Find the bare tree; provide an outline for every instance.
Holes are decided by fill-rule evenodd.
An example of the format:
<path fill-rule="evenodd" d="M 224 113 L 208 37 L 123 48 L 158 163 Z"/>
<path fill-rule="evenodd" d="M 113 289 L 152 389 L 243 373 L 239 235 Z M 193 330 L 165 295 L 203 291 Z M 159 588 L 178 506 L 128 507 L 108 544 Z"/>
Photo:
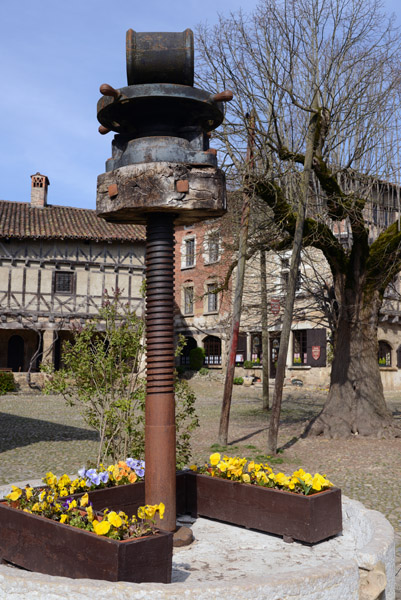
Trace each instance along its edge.
<path fill-rule="evenodd" d="M 391 417 L 385 403 L 377 358 L 377 324 L 385 289 L 401 268 L 401 234 L 397 206 L 388 211 L 394 223 L 389 225 L 374 223 L 374 207 L 380 207 L 383 181 L 398 181 L 399 106 L 401 41 L 392 19 L 384 17 L 381 0 L 263 0 L 254 15 L 232 14 L 211 30 L 199 29 L 199 46 L 203 61 L 202 76 L 212 88 L 231 88 L 235 95 L 227 111 L 224 125 L 217 134 L 224 155 L 223 166 L 229 173 L 241 171 L 245 154 L 246 133 L 241 123 L 250 106 L 254 106 L 258 115 L 255 139 L 256 165 L 255 190 L 271 209 L 290 246 L 295 236 L 303 174 L 308 167 L 308 143 L 311 121 L 315 119 L 315 137 L 310 165 L 311 171 L 302 244 L 322 250 L 330 268 L 337 311 L 333 341 L 334 353 L 329 396 L 322 412 L 309 429 L 309 434 L 347 437 L 353 433 L 364 435 L 384 435 L 395 433 Z M 343 227 L 349 230 L 349 246 L 345 247 L 336 235 Z"/>

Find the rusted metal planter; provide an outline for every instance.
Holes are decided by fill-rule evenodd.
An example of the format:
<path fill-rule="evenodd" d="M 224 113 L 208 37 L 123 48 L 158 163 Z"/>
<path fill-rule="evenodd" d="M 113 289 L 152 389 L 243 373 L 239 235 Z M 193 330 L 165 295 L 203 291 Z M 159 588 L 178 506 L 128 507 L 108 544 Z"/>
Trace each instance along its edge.
<path fill-rule="evenodd" d="M 186 484 L 188 509 L 192 516 L 202 516 L 244 527 L 282 536 L 287 541 L 296 540 L 312 544 L 319 542 L 342 532 L 341 489 L 333 488 L 310 496 L 306 496 L 259 486 L 246 484 L 194 473 L 188 473 Z"/>
<path fill-rule="evenodd" d="M 172 564 L 172 533 L 160 531 L 157 535 L 124 541 L 117 541 L 42 517 L 23 512 L 4 503 L 0 503 L 0 559 L 28 570 L 50 575 L 68 577 L 76 579 L 85 578 L 113 581 L 148 582 L 170 583 Z"/>

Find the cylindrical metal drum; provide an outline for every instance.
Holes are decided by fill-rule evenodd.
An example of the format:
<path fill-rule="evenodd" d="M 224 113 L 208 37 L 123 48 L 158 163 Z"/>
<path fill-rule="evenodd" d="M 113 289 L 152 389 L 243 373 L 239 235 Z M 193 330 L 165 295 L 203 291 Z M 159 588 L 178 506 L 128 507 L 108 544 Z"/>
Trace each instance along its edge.
<path fill-rule="evenodd" d="M 139 32 L 129 29 L 126 35 L 126 57 L 128 85 L 133 85 L 151 83 L 172 83 L 193 86 L 194 78 L 194 46 L 193 33 L 189 28 L 182 32 Z"/>

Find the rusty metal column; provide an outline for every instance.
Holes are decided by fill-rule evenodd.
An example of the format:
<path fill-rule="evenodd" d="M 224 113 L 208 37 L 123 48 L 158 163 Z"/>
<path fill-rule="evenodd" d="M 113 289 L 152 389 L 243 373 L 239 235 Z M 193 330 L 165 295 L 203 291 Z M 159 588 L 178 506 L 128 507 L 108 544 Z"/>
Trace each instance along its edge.
<path fill-rule="evenodd" d="M 218 168 L 216 153 L 209 149 L 209 133 L 222 123 L 224 116 L 223 102 L 232 100 L 232 93 L 228 90 L 218 93 L 194 88 L 194 53 L 193 32 L 188 29 L 183 32 L 136 32 L 130 29 L 127 33 L 126 44 L 128 86 L 115 88 L 108 84 L 100 85 L 101 96 L 96 107 L 100 133 L 116 132 L 112 144 L 112 156 L 106 162 L 106 172 L 99 175 L 97 183 L 97 214 L 108 222 L 147 225 L 146 271 L 147 275 L 146 314 L 147 336 L 147 391 L 145 415 L 145 500 L 151 504 L 162 502 L 166 505 L 165 517 L 160 524 L 161 528 L 173 531 L 176 526 L 176 478 L 173 320 L 174 300 L 174 225 L 188 225 L 223 215 L 226 211 L 225 174 Z"/>
<path fill-rule="evenodd" d="M 174 331 L 173 327 L 174 305 L 174 216 L 164 213 L 152 213 L 147 215 L 146 270 L 147 285 L 146 290 L 147 377 L 145 424 L 145 462 L 146 466 L 145 489 L 145 500 L 147 504 L 155 504 L 162 501 L 167 508 L 161 525 L 163 529 L 173 532 L 176 528 L 176 475 L 175 430 L 174 363 Z"/>

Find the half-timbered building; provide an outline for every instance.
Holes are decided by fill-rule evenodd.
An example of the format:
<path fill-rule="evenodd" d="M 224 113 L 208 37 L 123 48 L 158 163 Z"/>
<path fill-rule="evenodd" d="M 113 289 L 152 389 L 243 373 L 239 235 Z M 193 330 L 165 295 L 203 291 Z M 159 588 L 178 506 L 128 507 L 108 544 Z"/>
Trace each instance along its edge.
<path fill-rule="evenodd" d="M 110 224 L 99 218 L 94 210 L 52 205 L 47 204 L 48 177 L 37 173 L 32 176 L 31 203 L 0 201 L 0 369 L 6 369 L 14 372 L 37 371 L 42 360 L 51 360 L 57 368 L 60 362 L 60 351 L 63 340 L 69 338 L 74 323 L 83 323 L 96 314 L 106 294 L 118 289 L 121 293 L 121 300 L 137 311 L 142 311 L 143 302 L 140 290 L 143 277 L 145 246 L 144 227 L 126 224 Z"/>

